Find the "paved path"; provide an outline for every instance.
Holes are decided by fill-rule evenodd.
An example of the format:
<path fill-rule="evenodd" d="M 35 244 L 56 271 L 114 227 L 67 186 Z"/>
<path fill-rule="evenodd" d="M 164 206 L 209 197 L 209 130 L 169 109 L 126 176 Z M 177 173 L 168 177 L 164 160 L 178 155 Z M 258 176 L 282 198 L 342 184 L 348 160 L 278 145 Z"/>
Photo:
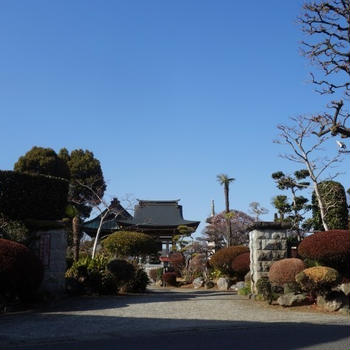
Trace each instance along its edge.
<path fill-rule="evenodd" d="M 298 347 L 279 347 L 279 349 L 305 349 L 319 340 L 317 349 L 321 349 L 320 344 L 328 341 L 349 344 L 349 317 L 333 313 L 300 312 L 289 309 L 273 309 L 260 303 L 256 303 L 229 292 L 185 290 L 178 289 L 174 290 L 159 289 L 143 295 L 108 297 L 97 298 L 89 297 L 64 300 L 47 310 L 0 316 L 0 350 L 11 347 L 26 348 L 45 348 L 49 349 L 62 348 L 64 344 L 86 344 L 104 345 L 118 344 L 125 348 L 127 344 L 132 344 L 139 349 L 146 340 L 152 342 L 164 340 L 168 344 L 172 334 L 177 340 L 183 338 L 202 340 L 208 337 L 207 346 L 215 338 L 221 337 L 217 332 L 245 335 L 247 343 L 255 342 L 259 346 L 259 340 L 251 338 L 252 334 L 277 332 L 285 336 L 290 333 L 294 342 L 299 333 L 305 333 Z M 315 334 L 313 339 L 307 339 L 306 329 Z M 175 348 L 176 341 L 171 342 Z"/>

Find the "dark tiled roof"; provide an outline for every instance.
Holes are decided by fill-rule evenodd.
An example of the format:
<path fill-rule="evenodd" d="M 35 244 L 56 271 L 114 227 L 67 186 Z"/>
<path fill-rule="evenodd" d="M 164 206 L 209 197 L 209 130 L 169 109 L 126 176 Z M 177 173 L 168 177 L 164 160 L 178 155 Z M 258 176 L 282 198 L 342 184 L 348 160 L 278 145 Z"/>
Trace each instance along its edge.
<path fill-rule="evenodd" d="M 186 225 L 191 226 L 196 228 L 199 224 L 199 221 L 195 221 L 185 220 L 182 213 L 182 206 L 178 204 L 178 200 L 158 201 L 160 200 L 139 200 L 139 204 L 135 206 L 134 218 L 128 219 L 117 219 L 117 222 L 121 225 L 135 226 L 140 228 L 145 227 L 176 227 L 180 225 Z"/>

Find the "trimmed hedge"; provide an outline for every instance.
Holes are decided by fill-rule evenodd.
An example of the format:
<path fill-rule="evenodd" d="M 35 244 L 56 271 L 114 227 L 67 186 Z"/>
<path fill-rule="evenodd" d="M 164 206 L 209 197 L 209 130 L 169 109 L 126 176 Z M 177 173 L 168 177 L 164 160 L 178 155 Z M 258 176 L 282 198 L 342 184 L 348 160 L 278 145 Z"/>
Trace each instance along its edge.
<path fill-rule="evenodd" d="M 274 262 L 271 266 L 269 272 L 269 279 L 271 283 L 276 283 L 278 286 L 282 286 L 287 283 L 295 283 L 295 276 L 306 268 L 303 261 L 299 259 L 295 258 L 288 258 L 284 259 Z"/>
<path fill-rule="evenodd" d="M 300 244 L 298 248 L 298 254 L 305 259 L 315 260 L 324 265 L 331 267 L 348 276 L 350 275 L 350 268 L 349 264 L 350 254 L 350 232 L 347 230 L 329 230 L 331 231 L 318 232 L 305 238 Z"/>
<path fill-rule="evenodd" d="M 221 249 L 214 254 L 211 258 L 209 262 L 211 266 L 223 273 L 223 274 L 232 275 L 234 272 L 232 268 L 232 264 L 234 259 L 241 254 L 249 252 L 249 248 L 244 246 L 229 246 L 231 247 L 223 248 Z"/>
<path fill-rule="evenodd" d="M 232 264 L 232 269 L 237 273 L 242 276 L 243 276 L 250 271 L 250 254 L 251 253 L 247 252 L 237 256 L 233 261 Z"/>
<path fill-rule="evenodd" d="M 295 279 L 298 284 L 300 284 L 301 288 L 306 291 L 311 292 L 314 296 L 319 293 L 327 292 L 328 291 L 339 283 L 341 279 L 339 273 L 334 269 L 329 267 L 321 266 L 317 266 L 310 268 L 306 269 L 296 275 Z"/>
<path fill-rule="evenodd" d="M 0 294 L 8 298 L 13 298 L 18 297 L 23 300 L 30 299 L 36 290 L 41 284 L 43 276 L 43 267 L 38 257 L 24 245 L 4 239 L 0 239 Z"/>
<path fill-rule="evenodd" d="M 67 200 L 69 185 L 68 181 L 63 179 L 42 175 L 33 175 L 9 171 L 0 171 L 0 212 L 12 219 L 21 219 L 54 220 L 63 218 Z"/>

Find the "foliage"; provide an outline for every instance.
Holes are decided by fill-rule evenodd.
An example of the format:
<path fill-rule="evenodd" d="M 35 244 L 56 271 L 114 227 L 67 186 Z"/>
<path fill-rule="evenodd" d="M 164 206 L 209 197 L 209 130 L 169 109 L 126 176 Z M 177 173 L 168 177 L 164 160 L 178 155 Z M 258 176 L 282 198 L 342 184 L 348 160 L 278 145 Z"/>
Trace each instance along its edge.
<path fill-rule="evenodd" d="M 177 285 L 176 280 L 177 274 L 174 272 L 165 272 L 164 274 L 163 272 L 162 278 L 163 282 L 168 286 L 175 286 Z"/>
<path fill-rule="evenodd" d="M 250 253 L 248 252 L 241 254 L 234 258 L 233 262 L 232 263 L 232 268 L 235 273 L 242 277 L 248 273 L 250 269 Z"/>
<path fill-rule="evenodd" d="M 314 296 L 319 293 L 323 293 L 329 290 L 340 282 L 340 276 L 338 272 L 334 269 L 329 267 L 321 266 L 315 266 L 317 267 L 308 268 L 297 274 L 295 278 L 297 283 L 300 285 L 303 290 L 310 292 Z"/>
<path fill-rule="evenodd" d="M 7 218 L 0 213 L 0 236 L 3 238 L 23 244 L 27 246 L 34 240 L 34 234 L 30 232 L 22 221 L 12 220 Z"/>
<path fill-rule="evenodd" d="M 348 212 L 345 189 L 339 182 L 331 181 L 323 181 L 318 184 L 318 188 L 322 199 L 326 209 L 325 219 L 328 225 L 328 230 L 339 229 L 348 229 Z M 313 225 L 315 230 L 323 231 L 324 229 L 322 223 L 318 202 L 315 193 L 313 193 L 312 198 Z"/>
<path fill-rule="evenodd" d="M 0 171 L 0 213 L 14 220 L 26 219 L 49 220 L 61 219 L 64 215 L 64 211 L 67 204 L 68 184 L 66 180 L 43 175 L 33 175 L 9 171 Z"/>
<path fill-rule="evenodd" d="M 65 149 L 61 149 L 59 153 L 59 157 L 66 162 L 70 172 L 70 185 L 69 198 L 70 202 L 74 204 L 78 210 L 81 217 L 88 217 L 93 207 L 99 204 L 104 194 L 106 187 L 101 166 L 99 160 L 95 158 L 93 153 L 91 151 L 79 149 L 74 150 L 70 153 Z"/>
<path fill-rule="evenodd" d="M 147 273 L 141 268 L 139 266 L 136 270 L 134 275 L 132 279 L 127 282 L 126 287 L 126 291 L 131 292 L 137 292 L 142 293 L 140 292 L 145 292 L 146 289 L 148 284 L 150 284 L 150 278 L 149 280 Z"/>
<path fill-rule="evenodd" d="M 89 256 L 81 258 L 73 263 L 73 264 L 67 271 L 65 277 L 76 280 L 82 288 L 82 292 L 85 294 L 116 294 L 118 291 L 118 282 L 114 274 L 107 270 L 107 266 L 108 262 L 108 258 L 102 255 L 99 255 L 93 259 Z"/>
<path fill-rule="evenodd" d="M 146 234 L 139 232 L 118 231 L 110 235 L 105 239 L 101 243 L 103 247 L 110 253 L 120 257 L 135 257 L 156 254 L 158 250 L 158 245 L 156 241 L 150 236 Z"/>
<path fill-rule="evenodd" d="M 0 294 L 6 298 L 13 298 L 18 297 L 23 300 L 27 298 L 30 298 L 40 285 L 43 277 L 43 267 L 39 259 L 35 256 L 33 252 L 23 245 L 15 242 L 4 239 L 0 239 Z"/>
<path fill-rule="evenodd" d="M 291 201 L 289 201 L 288 197 L 284 195 L 279 195 L 273 198 L 273 204 L 280 214 L 279 221 L 292 223 L 292 228 L 300 237 L 301 233 L 301 224 L 304 219 L 304 214 L 311 209 L 307 203 L 308 201 L 305 197 L 297 195 L 297 192 L 309 187 L 310 183 L 304 180 L 309 176 L 309 171 L 302 168 L 301 170 L 295 171 L 293 176 L 291 175 L 286 175 L 281 171 L 276 172 L 271 175 L 276 184 L 278 189 L 290 191 L 291 195 Z"/>
<path fill-rule="evenodd" d="M 271 265 L 268 276 L 271 283 L 275 283 L 279 286 L 283 286 L 284 284 L 289 283 L 295 282 L 295 276 L 300 272 L 306 268 L 302 260 L 295 258 L 288 258 L 276 261 Z"/>
<path fill-rule="evenodd" d="M 350 232 L 347 230 L 330 230 L 332 231 L 318 232 L 305 238 L 298 247 L 298 253 L 301 257 L 317 261 L 324 265 L 332 267 L 336 269 L 340 272 L 349 275 L 350 241 Z"/>
<path fill-rule="evenodd" d="M 273 297 L 271 284 L 269 281 L 268 277 L 261 277 L 261 278 L 257 280 L 256 285 L 257 290 L 259 295 L 263 296 L 264 300 L 266 300 L 270 302 L 268 303 L 272 303 Z"/>
<path fill-rule="evenodd" d="M 179 278 L 181 276 L 181 272 L 185 266 L 185 259 L 182 253 L 178 252 L 171 252 L 169 255 L 169 260 L 170 266 L 169 266 L 172 271 L 177 273 L 177 274 Z"/>
<path fill-rule="evenodd" d="M 114 259 L 108 263 L 107 268 L 115 277 L 119 286 L 126 283 L 130 281 L 135 275 L 135 269 L 134 265 L 126 261 L 127 260 Z"/>
<path fill-rule="evenodd" d="M 153 280 L 155 282 L 161 280 L 163 272 L 163 268 L 153 268 L 155 269 L 150 269 L 149 271 L 149 275 L 152 281 Z"/>
<path fill-rule="evenodd" d="M 238 290 L 238 295 L 242 295 L 246 296 L 251 294 L 251 288 L 250 286 L 246 286 Z"/>
<path fill-rule="evenodd" d="M 227 246 L 227 220 L 228 218 L 230 223 L 231 229 L 231 237 L 230 239 L 231 245 L 238 245 L 247 243 L 249 239 L 248 236 L 248 227 L 254 222 L 253 218 L 243 212 L 237 210 L 233 210 L 228 214 L 223 212 L 216 215 L 208 220 L 209 224 L 205 227 L 202 239 L 208 242 L 215 242 L 215 248 L 219 249 Z"/>
<path fill-rule="evenodd" d="M 223 274 L 230 275 L 232 275 L 234 272 L 232 268 L 232 263 L 235 258 L 239 255 L 244 253 L 249 252 L 249 248 L 248 248 L 244 246 L 230 246 L 232 247 L 223 248 L 218 251 L 211 257 L 209 261 L 210 265 L 216 269 L 220 270 Z"/>
<path fill-rule="evenodd" d="M 14 170 L 18 172 L 30 174 L 37 174 L 48 175 L 61 178 L 70 179 L 70 174 L 69 169 L 65 161 L 58 157 L 56 153 L 53 149 L 49 148 L 44 148 L 35 146 L 23 156 L 20 157 L 14 166 Z"/>

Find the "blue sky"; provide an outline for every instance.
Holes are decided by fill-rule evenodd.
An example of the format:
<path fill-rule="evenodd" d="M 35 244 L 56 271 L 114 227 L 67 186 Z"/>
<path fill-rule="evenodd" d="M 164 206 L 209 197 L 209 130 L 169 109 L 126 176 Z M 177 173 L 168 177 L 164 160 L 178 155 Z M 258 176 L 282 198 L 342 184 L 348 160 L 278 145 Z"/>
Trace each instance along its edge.
<path fill-rule="evenodd" d="M 288 118 L 295 115 L 322 112 L 329 99 L 316 94 L 308 82 L 311 65 L 299 54 L 299 42 L 303 38 L 295 19 L 301 12 L 302 1 L 256 1 L 242 2 L 227 0 L 218 1 L 188 0 L 166 1 L 162 0 L 116 1 L 33 1 L 27 2 L 3 1 L 0 16 L 0 67 L 1 169 L 12 169 L 16 160 L 34 145 L 58 149 L 65 147 L 71 150 L 78 148 L 90 149 L 100 161 L 108 184 L 107 198 L 116 195 L 123 198 L 127 192 L 140 199 L 181 199 L 186 219 L 204 220 L 210 212 L 210 201 L 214 198 L 218 212 L 224 208 L 223 192 L 216 180 L 216 174 L 226 173 L 237 179 L 231 186 L 231 208 L 247 211 L 250 202 L 257 201 L 271 210 L 265 219 L 272 219 L 271 198 L 278 193 L 270 175 L 277 170 L 289 172 L 298 169 L 295 165 L 277 156 L 285 150 L 271 141 L 278 135 L 276 124 L 288 122 Z M 349 185 L 348 173 L 338 178 L 347 189 Z M 328 149 L 334 152 L 336 144 L 333 140 Z M 344 161 L 339 171 L 348 171 Z"/>

